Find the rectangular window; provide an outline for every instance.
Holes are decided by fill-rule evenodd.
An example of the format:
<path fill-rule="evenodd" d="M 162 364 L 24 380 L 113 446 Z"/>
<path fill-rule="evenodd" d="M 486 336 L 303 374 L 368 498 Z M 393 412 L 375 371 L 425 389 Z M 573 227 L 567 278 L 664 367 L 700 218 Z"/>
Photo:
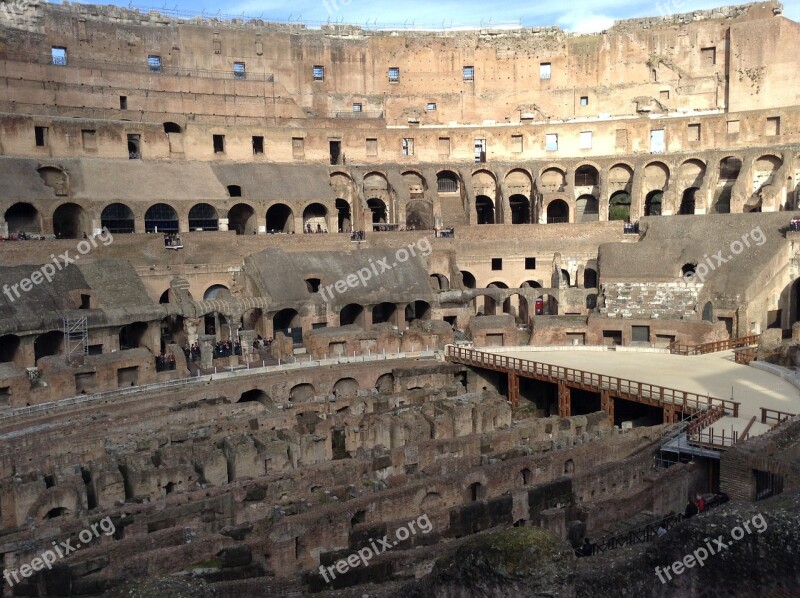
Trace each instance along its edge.
<path fill-rule="evenodd" d="M 363 105 L 360 103 L 354 103 L 352 106 L 352 111 L 355 113 L 361 113 L 363 109 Z"/>
<path fill-rule="evenodd" d="M 491 261 L 491 267 L 492 271 L 501 271 L 503 268 L 503 259 L 501 258 L 492 258 Z"/>
<path fill-rule="evenodd" d="M 551 77 L 551 63 L 540 63 L 540 80 L 549 80 Z"/>
<path fill-rule="evenodd" d="M 437 108 L 437 104 L 435 103 L 428 103 L 427 106 L 427 110 L 430 111 L 436 111 Z"/>
<path fill-rule="evenodd" d="M 233 74 L 235 79 L 246 79 L 246 66 L 244 62 L 234 62 L 233 67 Z"/>
<path fill-rule="evenodd" d="M 252 139 L 253 155 L 260 155 L 264 154 L 264 136 L 253 136 Z"/>
<path fill-rule="evenodd" d="M 324 81 L 325 70 L 323 66 L 318 65 L 313 67 L 313 80 L 318 82 Z"/>
<path fill-rule="evenodd" d="M 588 96 L 581 96 L 580 99 L 580 105 L 583 106 L 588 106 L 589 102 L 589 100 Z"/>
<path fill-rule="evenodd" d="M 738 134 L 740 130 L 740 121 L 736 120 L 727 121 L 727 134 Z"/>
<path fill-rule="evenodd" d="M 440 157 L 446 157 L 450 156 L 451 148 L 450 137 L 440 137 L 438 141 L 438 152 Z"/>
<path fill-rule="evenodd" d="M 399 82 L 400 78 L 400 71 L 399 67 L 392 67 L 388 69 L 388 78 L 390 83 L 395 83 Z"/>
<path fill-rule="evenodd" d="M 780 117 L 770 117 L 766 119 L 766 130 L 765 132 L 767 136 L 775 136 L 780 135 Z"/>
<path fill-rule="evenodd" d="M 300 137 L 293 137 L 292 140 L 292 146 L 293 158 L 297 159 L 300 158 L 300 159 L 304 158 L 304 138 Z"/>
<path fill-rule="evenodd" d="M 474 66 L 463 66 L 463 81 L 470 82 L 474 81 Z"/>
<path fill-rule="evenodd" d="M 658 130 L 651 130 L 650 143 L 650 149 L 651 153 L 662 154 L 665 152 L 665 130 L 662 129 Z"/>
<path fill-rule="evenodd" d="M 366 138 L 366 152 L 367 156 L 372 157 L 376 157 L 378 154 L 378 138 Z"/>
<path fill-rule="evenodd" d="M 120 96 L 119 98 L 120 110 L 127 110 L 128 108 L 128 100 L 127 96 Z"/>
<path fill-rule="evenodd" d="M 701 48 L 701 61 L 703 65 L 708 66 L 712 66 L 716 64 L 716 47 L 709 47 L 705 48 Z"/>
<path fill-rule="evenodd" d="M 485 138 L 478 138 L 474 140 L 474 157 L 475 163 L 485 163 L 487 156 L 487 146 Z"/>
<path fill-rule="evenodd" d="M 632 341 L 637 342 L 646 343 L 650 341 L 650 326 L 632 326 Z"/>
<path fill-rule="evenodd" d="M 592 132 L 580 132 L 580 149 L 592 149 Z"/>
<path fill-rule="evenodd" d="M 414 156 L 414 138 L 403 138 L 402 143 L 402 156 Z"/>
<path fill-rule="evenodd" d="M 523 135 L 511 135 L 511 152 L 519 154 L 523 152 Z"/>
<path fill-rule="evenodd" d="M 688 141 L 693 142 L 699 142 L 701 138 L 701 124 L 688 124 Z"/>
<path fill-rule="evenodd" d="M 96 130 L 82 130 L 82 142 L 84 150 L 97 150 Z"/>
<path fill-rule="evenodd" d="M 558 134 L 546 134 L 546 148 L 545 146 L 546 151 L 558 151 Z"/>
<path fill-rule="evenodd" d="M 67 65 L 67 49 L 64 47 L 53 46 L 51 49 L 52 65 L 65 66 Z"/>
<path fill-rule="evenodd" d="M 161 57 L 156 55 L 149 55 L 148 58 L 148 62 L 149 70 L 156 73 L 161 72 Z"/>
<path fill-rule="evenodd" d="M 628 143 L 628 131 L 625 129 L 617 129 L 616 132 L 615 148 L 618 150 L 627 151 Z"/>
<path fill-rule="evenodd" d="M 48 144 L 48 135 L 49 131 L 47 127 L 37 126 L 35 128 L 35 142 L 37 147 L 46 147 Z"/>
<path fill-rule="evenodd" d="M 525 260 L 525 269 L 528 270 L 535 270 L 536 268 L 536 258 L 532 257 L 526 257 Z"/>
<path fill-rule="evenodd" d="M 218 154 L 225 152 L 225 135 L 215 134 L 213 136 L 213 145 L 214 153 Z"/>
<path fill-rule="evenodd" d="M 141 139 L 139 134 L 128 134 L 127 137 L 129 159 L 141 159 Z"/>
<path fill-rule="evenodd" d="M 669 100 L 670 98 L 670 91 L 668 90 L 660 90 L 659 95 L 661 100 Z"/>

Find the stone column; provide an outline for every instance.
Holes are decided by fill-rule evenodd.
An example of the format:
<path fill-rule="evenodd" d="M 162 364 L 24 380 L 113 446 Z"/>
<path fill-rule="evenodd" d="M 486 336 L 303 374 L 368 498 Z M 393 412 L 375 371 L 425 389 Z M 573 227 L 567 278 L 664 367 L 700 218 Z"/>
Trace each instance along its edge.
<path fill-rule="evenodd" d="M 198 331 L 203 323 L 203 318 L 186 318 L 184 321 L 184 327 L 187 333 L 188 342 L 190 346 L 198 342 Z"/>
<path fill-rule="evenodd" d="M 211 369 L 213 366 L 213 357 L 214 345 L 216 342 L 216 337 L 212 335 L 203 335 L 199 337 L 201 353 L 201 369 Z"/>

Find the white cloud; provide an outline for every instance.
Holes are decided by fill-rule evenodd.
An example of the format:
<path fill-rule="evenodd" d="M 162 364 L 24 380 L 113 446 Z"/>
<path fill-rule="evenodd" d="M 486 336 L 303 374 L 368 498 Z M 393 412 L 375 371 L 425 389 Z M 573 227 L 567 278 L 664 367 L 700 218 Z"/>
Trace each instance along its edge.
<path fill-rule="evenodd" d="M 573 11 L 557 19 L 556 24 L 560 26 L 567 31 L 578 33 L 596 33 L 608 29 L 614 25 L 614 18 L 602 15 L 580 11 Z"/>

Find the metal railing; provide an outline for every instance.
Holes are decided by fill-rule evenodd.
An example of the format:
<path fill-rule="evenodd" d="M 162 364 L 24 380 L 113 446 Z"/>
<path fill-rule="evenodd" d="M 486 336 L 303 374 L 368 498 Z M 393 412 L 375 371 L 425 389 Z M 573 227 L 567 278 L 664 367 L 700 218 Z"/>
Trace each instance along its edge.
<path fill-rule="evenodd" d="M 662 528 L 667 531 L 675 526 L 684 520 L 684 515 L 679 513 L 673 513 L 653 522 L 631 530 L 608 537 L 593 545 L 593 554 L 598 554 L 606 551 L 651 541 L 658 536 L 658 529 Z"/>
<path fill-rule="evenodd" d="M 501 354 L 488 353 L 447 344 L 444 357 L 453 362 L 511 373 L 515 373 L 549 382 L 569 382 L 583 389 L 596 392 L 607 391 L 620 398 L 629 398 L 638 402 L 648 402 L 657 406 L 679 406 L 683 412 L 692 412 L 718 406 L 727 414 L 738 417 L 740 402 L 733 401 L 670 388 L 657 385 L 589 372 L 582 370 L 516 358 Z"/>
<path fill-rule="evenodd" d="M 328 118 L 345 119 L 383 119 L 385 114 L 381 111 L 336 111 L 328 113 Z"/>
<path fill-rule="evenodd" d="M 676 343 L 671 343 L 669 347 L 672 354 L 683 355 L 700 355 L 731 350 L 739 348 L 750 347 L 758 344 L 760 335 L 749 335 L 751 336 L 742 337 L 735 339 L 729 339 L 722 341 L 717 341 L 696 345 L 688 345 Z"/>
<path fill-rule="evenodd" d="M 234 71 L 233 67 L 229 70 L 215 70 L 173 66 L 163 64 L 156 70 L 146 62 L 140 63 L 121 63 L 69 58 L 54 57 L 50 54 L 23 54 L 7 53 L 2 60 L 36 64 L 45 66 L 52 65 L 61 67 L 93 69 L 143 74 L 157 76 L 173 76 L 177 77 L 242 80 L 274 82 L 274 75 L 268 73 L 247 71 L 244 77 L 241 72 Z"/>

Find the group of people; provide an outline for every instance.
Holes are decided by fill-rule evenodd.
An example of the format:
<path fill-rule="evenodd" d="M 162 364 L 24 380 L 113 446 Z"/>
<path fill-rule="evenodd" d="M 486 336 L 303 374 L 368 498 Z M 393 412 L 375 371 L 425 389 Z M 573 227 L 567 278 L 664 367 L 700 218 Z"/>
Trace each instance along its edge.
<path fill-rule="evenodd" d="M 253 349 L 258 352 L 263 351 L 261 350 L 267 349 L 271 346 L 273 342 L 272 338 L 267 339 L 263 339 L 259 334 L 255 340 L 254 338 L 253 345 Z"/>
<path fill-rule="evenodd" d="M 220 341 L 215 344 L 213 354 L 214 359 L 229 357 L 233 355 L 242 356 L 242 348 L 239 340 L 235 340 L 234 342 L 228 341 Z"/>
<path fill-rule="evenodd" d="M 706 508 L 705 500 L 701 495 L 697 495 L 696 499 L 690 499 L 687 504 L 684 514 L 684 517 L 687 519 L 692 517 L 698 514 L 703 512 Z"/>
<path fill-rule="evenodd" d="M 25 240 L 45 240 L 45 237 L 39 234 L 35 234 L 23 232 L 16 233 L 9 233 L 8 237 L 0 237 L 0 240 L 10 241 Z"/>
<path fill-rule="evenodd" d="M 160 372 L 174 370 L 176 369 L 176 359 L 173 353 L 171 351 L 168 355 L 162 351 L 156 358 L 156 368 L 157 372 Z"/>
<path fill-rule="evenodd" d="M 800 232 L 800 219 L 796 218 L 792 218 L 790 222 L 790 230 L 793 232 Z"/>
<path fill-rule="evenodd" d="M 172 248 L 181 247 L 182 243 L 180 237 L 177 233 L 166 233 L 164 236 L 164 241 L 165 247 Z"/>
<path fill-rule="evenodd" d="M 326 234 L 329 232 L 321 227 L 319 223 L 316 225 L 316 230 L 312 229 L 312 225 L 310 223 L 306 223 L 306 228 L 304 232 L 306 234 Z"/>
<path fill-rule="evenodd" d="M 357 241 L 355 242 L 365 241 L 366 237 L 366 235 L 365 231 L 361 230 L 357 231 L 355 231 L 351 233 L 351 241 Z"/>
<path fill-rule="evenodd" d="M 628 222 L 624 222 L 624 234 L 639 234 L 639 223 L 638 221 L 634 223 Z"/>

